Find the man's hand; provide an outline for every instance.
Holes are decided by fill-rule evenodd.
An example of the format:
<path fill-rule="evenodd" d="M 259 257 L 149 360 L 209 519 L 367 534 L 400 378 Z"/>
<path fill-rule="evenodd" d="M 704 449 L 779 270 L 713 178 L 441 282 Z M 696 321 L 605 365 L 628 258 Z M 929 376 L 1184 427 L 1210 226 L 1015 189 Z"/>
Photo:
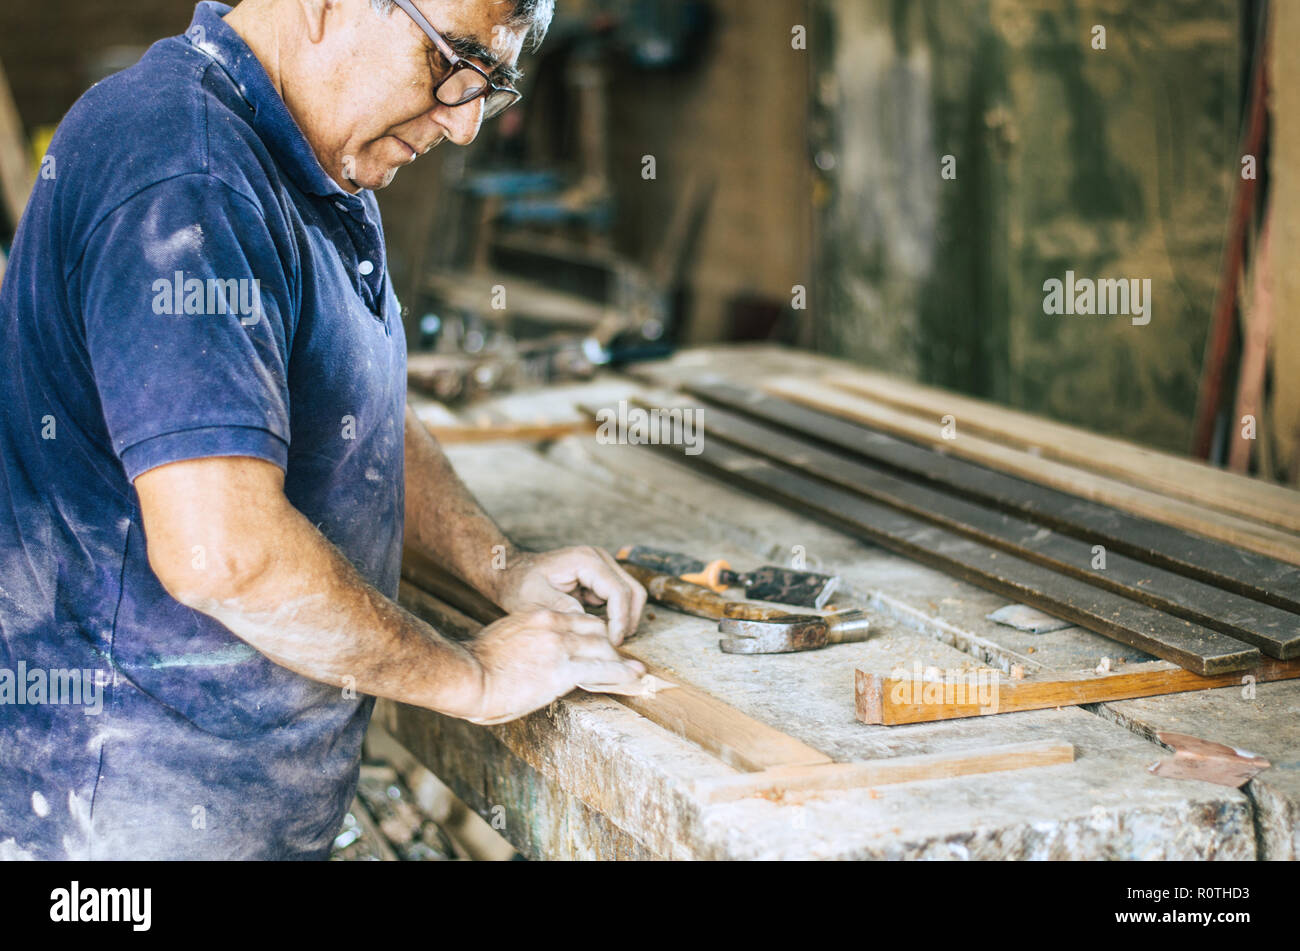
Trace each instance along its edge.
<path fill-rule="evenodd" d="M 538 554 L 519 551 L 478 505 L 414 411 L 408 408 L 406 423 L 406 544 L 445 566 L 511 614 L 540 609 L 579 614 L 588 606 L 605 605 L 609 639 L 616 647 L 636 631 L 646 599 L 645 591 L 608 553 L 588 546 Z M 505 569 L 495 567 L 495 554 L 505 552 Z"/>
<path fill-rule="evenodd" d="M 645 667 L 636 661 L 622 659 L 609 643 L 604 622 L 581 613 L 562 613 L 543 609 L 509 615 L 483 629 L 468 648 L 483 672 L 477 707 L 466 719 L 482 726 L 512 721 L 544 707 L 578 687 L 592 692 L 634 695 L 641 692 Z"/>
<path fill-rule="evenodd" d="M 563 613 L 580 613 L 588 606 L 605 606 L 609 642 L 616 646 L 637 631 L 647 597 L 645 589 L 623 569 L 613 557 L 603 550 L 592 547 L 578 547 L 543 553 L 520 552 L 514 555 L 496 588 L 495 599 L 502 608 L 511 613 L 542 609 Z"/>

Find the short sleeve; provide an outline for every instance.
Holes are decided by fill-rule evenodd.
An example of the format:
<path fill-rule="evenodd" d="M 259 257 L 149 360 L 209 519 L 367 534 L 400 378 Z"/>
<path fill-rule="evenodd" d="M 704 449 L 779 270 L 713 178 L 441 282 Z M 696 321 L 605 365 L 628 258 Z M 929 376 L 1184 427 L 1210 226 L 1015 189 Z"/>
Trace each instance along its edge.
<path fill-rule="evenodd" d="M 286 468 L 290 435 L 288 365 L 294 321 L 291 285 L 282 256 L 263 216 L 252 202 L 212 176 L 193 173 L 154 184 L 120 206 L 91 233 L 82 258 L 78 284 L 87 349 L 112 444 L 130 479 L 166 463 L 215 456 L 250 456 Z"/>

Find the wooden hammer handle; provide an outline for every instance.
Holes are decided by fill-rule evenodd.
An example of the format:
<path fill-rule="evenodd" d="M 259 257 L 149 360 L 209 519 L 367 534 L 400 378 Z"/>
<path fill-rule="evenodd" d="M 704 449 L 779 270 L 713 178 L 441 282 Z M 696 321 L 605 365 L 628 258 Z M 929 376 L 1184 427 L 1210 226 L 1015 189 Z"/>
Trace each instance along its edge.
<path fill-rule="evenodd" d="M 621 565 L 625 571 L 642 584 L 654 601 L 698 617 L 719 620 L 726 616 L 727 605 L 734 603 L 710 590 L 695 584 L 630 563 L 625 562 Z"/>

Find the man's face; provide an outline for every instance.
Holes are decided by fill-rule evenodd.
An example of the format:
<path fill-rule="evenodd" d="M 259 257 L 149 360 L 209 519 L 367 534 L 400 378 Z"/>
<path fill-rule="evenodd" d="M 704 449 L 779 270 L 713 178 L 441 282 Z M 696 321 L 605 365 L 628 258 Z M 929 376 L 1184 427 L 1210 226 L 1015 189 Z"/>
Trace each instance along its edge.
<path fill-rule="evenodd" d="M 326 7 L 320 39 L 306 46 L 298 74 L 318 77 L 317 83 L 286 92 L 286 100 L 327 173 L 347 191 L 386 188 L 399 169 L 447 139 L 461 146 L 470 144 L 478 133 L 484 106 L 482 99 L 454 108 L 436 101 L 433 87 L 448 69 L 444 59 L 411 17 L 395 6 L 387 16 L 374 10 L 368 0 L 337 0 Z M 516 64 L 528 27 L 505 25 L 514 8 L 507 0 L 416 0 L 416 6 L 444 37 L 477 39 L 507 68 Z M 473 60 L 496 80 L 498 66 Z"/>

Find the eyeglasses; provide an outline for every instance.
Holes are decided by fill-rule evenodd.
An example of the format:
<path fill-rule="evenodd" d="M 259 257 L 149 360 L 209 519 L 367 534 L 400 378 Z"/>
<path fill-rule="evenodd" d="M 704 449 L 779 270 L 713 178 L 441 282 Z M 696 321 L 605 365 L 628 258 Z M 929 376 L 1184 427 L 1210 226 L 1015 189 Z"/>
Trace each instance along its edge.
<path fill-rule="evenodd" d="M 396 5 L 404 11 L 429 38 L 450 65 L 450 71 L 435 87 L 435 98 L 439 103 L 451 107 L 466 105 L 480 98 L 485 98 L 483 122 L 495 117 L 520 101 L 522 94 L 512 87 L 495 84 L 481 68 L 456 53 L 445 39 L 409 0 L 392 0 Z"/>

